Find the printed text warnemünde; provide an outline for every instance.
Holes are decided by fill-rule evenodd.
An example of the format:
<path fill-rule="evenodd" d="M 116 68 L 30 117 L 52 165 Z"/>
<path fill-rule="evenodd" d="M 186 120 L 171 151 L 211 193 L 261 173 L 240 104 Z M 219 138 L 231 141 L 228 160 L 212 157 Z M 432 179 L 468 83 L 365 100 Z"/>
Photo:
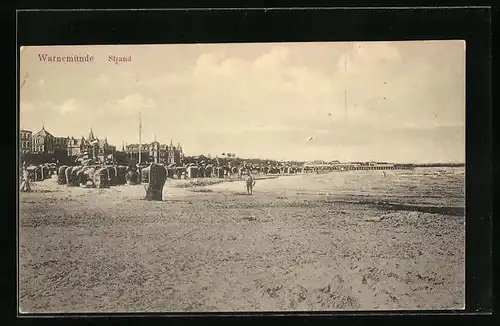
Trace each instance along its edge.
<path fill-rule="evenodd" d="M 40 61 L 47 62 L 52 62 L 73 63 L 90 63 L 94 62 L 94 56 L 91 56 L 88 54 L 84 56 L 79 55 L 65 56 L 50 56 L 47 54 L 38 54 L 39 58 Z"/>

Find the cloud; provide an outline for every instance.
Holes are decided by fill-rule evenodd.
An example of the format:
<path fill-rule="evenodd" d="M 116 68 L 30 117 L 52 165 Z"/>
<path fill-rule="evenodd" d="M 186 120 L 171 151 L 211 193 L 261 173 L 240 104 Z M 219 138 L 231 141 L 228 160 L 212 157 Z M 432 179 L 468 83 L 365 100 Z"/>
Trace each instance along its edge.
<path fill-rule="evenodd" d="M 79 102 L 73 99 L 72 99 L 65 101 L 58 109 L 61 114 L 63 115 L 75 112 L 80 110 L 80 107 Z"/>
<path fill-rule="evenodd" d="M 82 104 L 78 100 L 74 99 L 70 99 L 65 101 L 61 104 L 57 105 L 51 102 L 47 102 L 47 101 L 35 103 L 29 102 L 20 102 L 20 111 L 21 115 L 32 115 L 40 113 L 47 109 L 54 111 L 63 115 L 75 112 L 80 111 Z"/>
<path fill-rule="evenodd" d="M 253 63 L 253 66 L 258 72 L 279 71 L 285 66 L 289 65 L 290 50 L 286 48 L 276 48 L 266 53 L 257 58 Z"/>
<path fill-rule="evenodd" d="M 286 48 L 277 47 L 253 59 L 242 59 L 229 57 L 222 51 L 201 54 L 195 61 L 190 80 L 189 75 L 168 73 L 157 77 L 154 84 L 164 86 L 164 89 L 179 89 L 176 80 L 191 91 L 185 95 L 190 99 L 188 105 L 204 107 L 206 112 L 215 111 L 215 116 L 223 114 L 225 125 L 218 127 L 229 132 L 232 125 L 240 125 L 239 121 L 247 121 L 245 129 L 259 128 L 284 130 L 307 126 L 310 132 L 329 129 L 333 123 L 348 124 L 354 128 L 369 125 L 384 127 L 394 126 L 393 118 L 404 115 L 396 112 L 395 103 L 400 102 L 402 95 L 392 92 L 390 85 L 400 83 L 399 79 L 392 77 L 401 67 L 402 58 L 397 48 L 390 44 L 378 43 L 362 43 L 351 45 L 347 51 L 348 59 L 353 69 L 346 72 L 339 71 L 334 75 L 293 62 L 293 52 Z M 356 83 L 345 84 L 346 74 L 356 75 Z M 212 119 L 210 114 L 203 114 L 204 121 L 208 123 Z M 344 105 L 344 95 L 346 95 L 347 109 Z M 341 56 L 338 66 L 344 61 Z M 238 115 L 231 114 L 238 110 Z"/>
<path fill-rule="evenodd" d="M 106 106 L 112 109 L 121 113 L 128 114 L 132 114 L 137 113 L 141 111 L 156 110 L 156 103 L 151 99 L 144 98 L 140 93 L 134 93 L 136 94 L 131 94 L 117 100 L 111 101 L 106 104 Z"/>
<path fill-rule="evenodd" d="M 206 105 L 217 101 L 226 106 L 237 105 L 244 110 L 250 110 L 256 113 L 265 110 L 267 114 L 273 115 L 273 111 L 282 113 L 287 110 L 304 109 L 304 105 L 301 101 L 320 103 L 327 101 L 331 102 L 332 83 L 328 76 L 314 72 L 306 66 L 293 64 L 290 59 L 290 51 L 285 48 L 275 48 L 254 59 L 241 59 L 228 56 L 222 52 L 205 53 L 199 56 L 194 65 L 191 84 L 193 89 L 190 98 L 195 101 L 199 100 Z M 168 81 L 174 79 L 172 75 L 168 75 L 164 77 Z"/>
<path fill-rule="evenodd" d="M 105 75 L 104 74 L 100 74 L 97 79 L 96 81 L 98 86 L 107 87 L 109 87 L 111 83 L 110 79 Z"/>
<path fill-rule="evenodd" d="M 249 64 L 247 61 L 240 59 L 228 57 L 222 52 L 204 53 L 198 57 L 193 68 L 193 77 L 196 79 L 203 79 L 207 77 L 228 78 L 241 77 L 242 73 L 248 72 Z"/>
<path fill-rule="evenodd" d="M 97 86 L 102 88 L 123 89 L 129 89 L 137 87 L 140 81 L 139 75 L 133 72 L 127 71 L 116 71 L 112 70 L 105 73 L 99 74 L 95 80 Z"/>
<path fill-rule="evenodd" d="M 139 79 L 136 85 L 138 87 L 141 89 L 146 89 L 156 91 L 160 91 L 164 95 L 169 95 L 166 91 L 171 91 L 175 92 L 179 90 L 189 88 L 193 86 L 194 79 L 192 75 L 184 73 L 177 73 L 167 72 L 165 73 L 157 74 L 143 80 Z"/>
<path fill-rule="evenodd" d="M 23 114 L 28 114 L 33 112 L 37 110 L 38 106 L 31 102 L 21 102 L 20 105 L 20 112 Z"/>

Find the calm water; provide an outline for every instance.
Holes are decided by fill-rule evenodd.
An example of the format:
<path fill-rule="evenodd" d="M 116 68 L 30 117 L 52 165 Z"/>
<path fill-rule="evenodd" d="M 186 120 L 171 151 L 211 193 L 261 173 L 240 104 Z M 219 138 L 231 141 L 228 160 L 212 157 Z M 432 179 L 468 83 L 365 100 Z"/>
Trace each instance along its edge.
<path fill-rule="evenodd" d="M 397 204 L 442 207 L 465 207 L 465 168 L 417 168 L 413 170 L 391 170 L 385 171 L 386 175 L 381 171 L 358 171 L 336 172 L 325 174 L 309 174 L 292 177 L 279 178 L 283 193 L 293 194 L 326 195 L 339 199 L 369 202 L 384 202 Z M 258 185 L 265 191 L 266 183 Z"/>

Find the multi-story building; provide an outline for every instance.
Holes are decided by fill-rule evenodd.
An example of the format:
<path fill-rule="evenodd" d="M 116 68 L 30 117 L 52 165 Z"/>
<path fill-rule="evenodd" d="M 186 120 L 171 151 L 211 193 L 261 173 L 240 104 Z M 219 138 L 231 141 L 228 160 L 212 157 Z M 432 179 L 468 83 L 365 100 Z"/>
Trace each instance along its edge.
<path fill-rule="evenodd" d="M 41 130 L 33 135 L 31 131 L 23 130 L 20 131 L 20 150 L 22 153 L 47 154 L 67 155 L 71 157 L 82 155 L 83 153 L 87 153 L 89 158 L 102 158 L 116 151 L 116 147 L 109 144 L 107 138 L 99 139 L 94 136 L 92 129 L 90 130 L 88 139 L 71 137 L 56 137 L 46 130 L 43 125 Z"/>
<path fill-rule="evenodd" d="M 32 152 L 36 154 L 54 154 L 54 136 L 46 130 L 45 131 L 44 125 L 41 130 L 36 133 L 32 136 Z"/>
<path fill-rule="evenodd" d="M 53 142 L 53 147 L 54 153 L 66 153 L 67 151 L 68 141 L 68 137 L 54 137 Z"/>
<path fill-rule="evenodd" d="M 77 156 L 84 152 L 85 152 L 89 149 L 90 145 L 85 139 L 84 137 L 78 138 L 72 137 L 68 137 L 67 148 L 68 156 Z"/>
<path fill-rule="evenodd" d="M 182 148 L 179 142 L 176 147 L 172 145 L 172 140 L 169 147 L 168 146 L 167 157 L 167 164 L 178 164 L 182 162 L 184 156 Z"/>
<path fill-rule="evenodd" d="M 85 137 L 77 138 L 71 137 L 67 138 L 67 151 L 69 156 L 78 156 L 87 153 L 87 157 L 91 159 L 97 159 L 95 158 L 103 159 L 110 154 L 114 153 L 116 151 L 116 147 L 109 144 L 107 138 L 101 139 L 94 136 L 92 129 L 90 129 L 89 134 L 87 140 Z"/>
<path fill-rule="evenodd" d="M 97 145 L 96 143 L 97 149 L 97 156 L 100 157 L 105 157 L 115 152 L 116 151 L 116 147 L 109 144 L 107 140 L 107 138 L 103 139 L 104 140 L 97 139 Z"/>
<path fill-rule="evenodd" d="M 150 144 L 146 143 L 141 146 L 138 144 L 129 144 L 125 146 L 125 150 L 129 158 L 134 159 L 141 162 L 149 162 L 153 160 L 150 156 L 152 153 L 150 149 L 152 144 Z M 140 158 L 139 155 L 139 151 L 140 153 Z"/>
<path fill-rule="evenodd" d="M 32 136 L 31 147 L 31 152 L 37 154 L 61 154 L 67 152 L 68 141 L 68 137 L 55 137 L 43 127 L 40 131 L 36 133 Z"/>
<path fill-rule="evenodd" d="M 154 141 L 148 146 L 149 148 L 149 156 L 152 161 L 156 163 L 163 163 L 167 162 L 168 152 L 168 146 L 160 143 L 156 141 Z"/>
<path fill-rule="evenodd" d="M 166 164 L 178 164 L 182 163 L 184 157 L 183 150 L 180 144 L 173 146 L 172 140 L 170 145 L 162 144 L 155 140 L 151 143 L 142 144 L 141 149 L 141 162 L 150 162 Z M 130 157 L 138 160 L 139 154 L 139 144 L 130 144 L 125 147 L 126 152 Z"/>
<path fill-rule="evenodd" d="M 20 134 L 19 141 L 20 141 L 19 152 L 25 154 L 31 152 L 32 146 L 32 132 L 27 130 L 20 130 Z"/>

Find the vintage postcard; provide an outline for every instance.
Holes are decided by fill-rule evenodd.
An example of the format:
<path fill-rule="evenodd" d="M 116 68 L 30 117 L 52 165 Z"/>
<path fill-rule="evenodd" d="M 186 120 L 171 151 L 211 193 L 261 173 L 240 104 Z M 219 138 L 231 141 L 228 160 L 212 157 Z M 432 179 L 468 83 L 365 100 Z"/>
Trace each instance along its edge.
<path fill-rule="evenodd" d="M 19 95 L 19 313 L 210 312 L 350 311 L 465 309 L 465 41 L 443 41 L 136 45 L 21 47 L 20 52 Z"/>

